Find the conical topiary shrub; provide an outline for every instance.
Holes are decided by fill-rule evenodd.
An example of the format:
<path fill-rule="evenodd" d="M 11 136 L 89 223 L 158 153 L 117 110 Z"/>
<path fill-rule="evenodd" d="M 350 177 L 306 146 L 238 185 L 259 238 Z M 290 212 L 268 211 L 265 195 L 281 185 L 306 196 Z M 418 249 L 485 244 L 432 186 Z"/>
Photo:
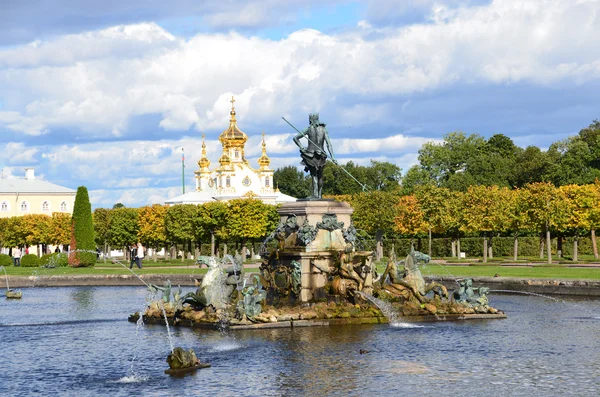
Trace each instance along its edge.
<path fill-rule="evenodd" d="M 95 242 L 92 215 L 88 192 L 86 187 L 80 186 L 77 191 L 73 210 L 72 221 L 71 253 L 68 261 L 70 266 L 75 267 L 83 267 L 92 266 L 96 263 Z"/>

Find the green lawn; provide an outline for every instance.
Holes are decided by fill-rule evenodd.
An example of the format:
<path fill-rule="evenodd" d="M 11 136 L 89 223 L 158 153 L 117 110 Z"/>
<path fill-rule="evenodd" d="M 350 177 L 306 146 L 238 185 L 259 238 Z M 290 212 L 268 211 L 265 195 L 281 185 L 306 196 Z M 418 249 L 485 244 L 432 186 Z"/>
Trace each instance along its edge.
<path fill-rule="evenodd" d="M 514 267 L 506 266 L 485 266 L 481 265 L 473 266 L 458 266 L 430 264 L 421 268 L 422 275 L 450 276 L 461 277 L 473 276 L 474 277 L 492 277 L 497 274 L 502 277 L 533 278 L 554 278 L 577 279 L 593 279 L 600 280 L 600 268 L 570 268 L 555 266 Z"/>
<path fill-rule="evenodd" d="M 5 268 L 8 275 L 15 276 L 40 276 L 63 275 L 116 275 L 131 274 L 130 270 L 117 265 L 117 266 L 104 267 L 103 265 L 98 265 L 97 267 L 85 268 L 60 267 L 54 268 L 30 267 L 16 267 L 11 266 Z M 133 271 L 137 274 L 201 274 L 206 273 L 207 268 L 199 269 L 198 267 L 182 268 L 170 267 L 172 268 L 158 268 L 146 266 L 141 270 L 134 266 Z M 4 274 L 0 269 L 0 275 Z"/>
<path fill-rule="evenodd" d="M 558 265 L 548 266 L 537 264 L 532 267 L 486 265 L 480 264 L 465 266 L 429 264 L 421 267 L 422 275 L 429 275 L 460 277 L 492 277 L 497 274 L 502 277 L 533 278 L 600 279 L 600 268 L 569 268 Z M 104 263 L 100 261 L 93 268 L 80 268 L 60 267 L 51 269 L 38 267 L 17 267 L 9 266 L 5 268 L 8 275 L 17 276 L 83 275 L 131 274 L 128 268 L 128 263 L 124 263 L 127 269 L 117 263 Z M 203 274 L 207 271 L 206 267 L 200 268 L 191 261 L 183 262 L 179 261 L 154 263 L 150 261 L 144 263 L 143 269 L 138 269 L 134 266 L 133 271 L 137 274 Z M 385 268 L 385 262 L 379 262 L 377 266 L 378 273 L 382 273 Z M 245 272 L 258 272 L 258 263 L 255 267 L 245 268 Z M 0 275 L 4 274 L 0 269 Z"/>

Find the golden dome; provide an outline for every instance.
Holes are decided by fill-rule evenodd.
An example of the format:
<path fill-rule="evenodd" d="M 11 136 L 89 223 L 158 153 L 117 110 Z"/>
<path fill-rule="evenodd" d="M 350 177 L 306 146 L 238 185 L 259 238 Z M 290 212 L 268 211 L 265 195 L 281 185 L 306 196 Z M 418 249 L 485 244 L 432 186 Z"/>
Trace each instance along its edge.
<path fill-rule="evenodd" d="M 219 139 L 222 144 L 224 148 L 233 147 L 243 147 L 248 139 L 247 135 L 237 127 L 236 113 L 233 105 L 236 100 L 232 97 L 231 101 L 232 107 L 230 114 L 230 126 L 224 131 L 220 134 Z"/>
<path fill-rule="evenodd" d="M 206 151 L 205 136 L 206 135 L 202 134 L 202 140 L 203 138 L 202 147 L 202 156 L 200 160 L 199 159 L 198 164 L 201 170 L 208 170 L 210 163 L 206 155 Z"/>
<path fill-rule="evenodd" d="M 221 166 L 222 167 L 227 166 L 231 164 L 231 160 L 229 156 L 225 153 L 224 152 L 220 158 L 219 157 L 219 162 Z"/>
<path fill-rule="evenodd" d="M 263 131 L 262 135 L 263 139 L 262 140 L 262 156 L 258 159 L 258 163 L 261 168 L 268 168 L 269 164 L 270 164 L 270 160 L 266 153 L 266 147 L 265 138 L 264 140 L 265 135 Z"/>

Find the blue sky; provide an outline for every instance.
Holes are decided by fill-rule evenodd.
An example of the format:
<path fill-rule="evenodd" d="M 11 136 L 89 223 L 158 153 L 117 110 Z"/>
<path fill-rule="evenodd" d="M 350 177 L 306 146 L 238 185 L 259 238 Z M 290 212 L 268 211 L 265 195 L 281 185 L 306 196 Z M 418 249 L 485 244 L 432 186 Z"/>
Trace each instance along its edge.
<path fill-rule="evenodd" d="M 368 164 L 370 159 L 394 162 L 405 171 L 417 161 L 418 148 L 428 140 L 441 140 L 446 132 L 461 131 L 489 136 L 502 132 L 521 146 L 534 145 L 544 148 L 577 132 L 600 116 L 600 48 L 595 41 L 600 31 L 600 0 L 420 0 L 406 1 L 286 0 L 200 2 L 191 0 L 154 1 L 156 0 L 0 1 L 0 109 L 0 164 L 6 177 L 23 176 L 25 167 L 34 167 L 39 177 L 66 187 L 88 186 L 94 207 L 110 207 L 117 202 L 138 206 L 162 201 L 181 193 L 180 156 L 182 146 L 186 153 L 186 187 L 193 186 L 193 172 L 200 155 L 202 133 L 206 133 L 209 156 L 214 165 L 222 150 L 216 138 L 228 125 L 231 95 L 235 96 L 239 126 L 250 136 L 246 152 L 252 166 L 260 155 L 261 134 L 265 131 L 271 166 L 298 165 L 299 158 L 283 116 L 301 128 L 307 125 L 308 113 L 318 111 L 328 126 L 338 160 Z"/>

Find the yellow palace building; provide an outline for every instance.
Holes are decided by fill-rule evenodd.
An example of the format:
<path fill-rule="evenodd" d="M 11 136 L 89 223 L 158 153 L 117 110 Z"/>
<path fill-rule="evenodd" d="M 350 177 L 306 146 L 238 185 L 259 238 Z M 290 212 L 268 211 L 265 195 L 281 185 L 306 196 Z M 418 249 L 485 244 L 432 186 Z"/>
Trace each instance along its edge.
<path fill-rule="evenodd" d="M 76 192 L 75 190 L 67 188 L 42 180 L 35 178 L 34 168 L 26 168 L 24 178 L 20 178 L 0 179 L 0 217 L 4 218 L 29 214 L 45 214 L 51 216 L 53 212 L 59 212 L 72 213 Z"/>

